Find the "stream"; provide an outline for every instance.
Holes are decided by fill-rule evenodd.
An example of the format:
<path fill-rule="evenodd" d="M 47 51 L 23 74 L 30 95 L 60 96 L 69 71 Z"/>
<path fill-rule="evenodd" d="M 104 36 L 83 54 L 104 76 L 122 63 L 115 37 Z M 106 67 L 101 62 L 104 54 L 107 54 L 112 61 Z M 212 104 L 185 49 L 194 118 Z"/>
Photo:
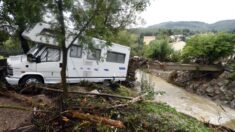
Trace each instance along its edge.
<path fill-rule="evenodd" d="M 200 121 L 205 122 L 207 122 L 214 125 L 220 125 L 231 129 L 235 131 L 235 110 L 225 106 L 222 106 L 206 98 L 188 92 L 182 88 L 173 85 L 158 77 L 142 71 L 138 70 L 137 70 L 136 74 L 137 82 L 137 89 L 140 88 L 141 80 L 145 80 L 149 82 L 153 87 L 155 92 L 156 91 L 161 91 L 165 93 L 162 95 L 156 95 L 154 100 L 157 102 L 162 102 L 166 103 L 172 107 L 174 107 L 177 111 L 185 114 L 195 118 Z"/>

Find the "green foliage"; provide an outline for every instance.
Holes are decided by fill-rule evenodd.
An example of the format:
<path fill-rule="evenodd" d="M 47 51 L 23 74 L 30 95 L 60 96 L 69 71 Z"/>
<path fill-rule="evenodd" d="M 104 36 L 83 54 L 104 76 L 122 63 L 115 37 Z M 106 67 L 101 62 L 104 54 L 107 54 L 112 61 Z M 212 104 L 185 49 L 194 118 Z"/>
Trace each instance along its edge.
<path fill-rule="evenodd" d="M 165 39 L 163 40 L 168 40 L 169 38 L 169 36 L 173 35 L 173 33 L 171 29 L 159 29 L 157 33 L 156 31 L 156 37 L 158 40 Z"/>
<path fill-rule="evenodd" d="M 112 1 L 108 0 L 98 0 L 100 1 L 92 0 L 87 0 L 82 2 L 83 7 L 76 7 L 72 8 L 71 12 L 72 12 L 71 18 L 75 23 L 75 27 L 78 31 L 82 31 L 86 36 L 95 37 L 105 40 L 109 42 L 113 42 L 111 41 L 116 39 L 113 38 L 119 36 L 122 36 L 122 34 L 126 34 L 125 31 L 121 33 L 118 31 L 125 29 L 125 27 L 136 22 L 136 14 L 144 10 L 147 6 L 149 2 L 149 0 L 144 0 L 140 1 L 132 0 L 127 1 L 125 0 Z M 135 36 L 131 35 L 131 39 L 135 39 Z M 81 39 L 82 35 L 78 37 Z M 126 40 L 122 40 L 122 41 L 127 42 Z M 116 40 L 120 40 L 119 38 Z"/>
<path fill-rule="evenodd" d="M 1 25 L 0 23 L 2 29 L 3 28 L 4 29 L 15 38 L 17 38 L 21 43 L 20 42 L 22 48 L 25 53 L 29 50 L 29 46 L 26 40 L 25 41 L 21 35 L 24 30 L 28 27 L 34 24 L 43 20 L 44 12 L 45 14 L 45 8 L 44 8 L 47 1 L 48 0 L 0 0 L 1 2 L 0 9 Z"/>
<path fill-rule="evenodd" d="M 148 117 L 147 115 L 143 116 L 144 114 L 141 116 L 140 117 L 138 116 L 133 117 L 133 120 L 134 122 L 138 122 L 134 120 L 138 120 L 138 117 L 147 124 L 151 126 L 152 127 L 157 128 L 158 131 L 163 131 L 161 132 L 170 131 L 179 131 L 192 132 L 190 131 L 199 132 L 208 132 L 212 131 L 212 130 L 208 128 L 202 123 L 193 118 L 187 116 L 183 114 L 179 113 L 173 108 L 172 108 L 166 104 L 162 103 L 157 103 L 139 102 L 141 103 L 134 104 L 134 109 L 141 111 L 141 113 L 148 113 Z"/>
<path fill-rule="evenodd" d="M 194 60 L 199 61 L 205 64 L 210 64 L 218 60 L 223 57 L 225 57 L 233 53 L 234 52 L 235 36 L 234 34 L 225 33 L 221 33 L 215 34 L 210 33 L 208 34 L 204 34 L 196 35 L 191 38 L 188 40 L 186 45 L 183 50 L 182 55 L 183 59 L 187 61 L 187 60 L 191 61 Z"/>
<path fill-rule="evenodd" d="M 182 57 L 181 56 L 181 51 L 173 51 L 170 56 L 169 59 L 169 61 L 174 62 L 180 62 Z"/>
<path fill-rule="evenodd" d="M 2 30 L 0 30 L 0 45 L 4 43 L 2 42 L 5 42 L 9 37 L 8 33 L 6 31 Z"/>
<path fill-rule="evenodd" d="M 132 97 L 137 96 L 137 92 L 133 90 L 122 85 L 120 85 L 114 92 L 114 94 L 117 94 L 123 96 L 128 96 Z"/>
<path fill-rule="evenodd" d="M 7 52 L 11 51 L 15 51 L 19 50 L 19 42 L 17 40 L 10 38 L 8 40 L 4 42 L 4 48 Z"/>
<path fill-rule="evenodd" d="M 169 44 L 166 40 L 153 40 L 155 41 L 151 41 L 149 45 L 148 45 L 146 50 L 145 51 L 145 55 L 150 58 L 155 59 L 162 61 L 166 61 L 169 60 L 170 56 L 173 51 L 172 47 Z"/>
<path fill-rule="evenodd" d="M 2 4 L 0 11 L 1 11 L 2 18 L 3 22 L 9 26 L 14 26 L 15 29 L 16 27 L 17 26 L 19 27 L 17 28 L 24 30 L 28 24 L 32 24 L 41 21 L 43 17 L 43 10 L 46 0 L 6 0 L 1 0 Z"/>
<path fill-rule="evenodd" d="M 235 79 L 235 72 L 231 72 L 230 74 L 229 72 L 228 78 L 230 81 L 234 81 Z"/>
<path fill-rule="evenodd" d="M 123 30 L 119 32 L 118 33 L 118 34 L 113 36 L 111 40 L 111 42 L 112 42 L 124 45 L 130 47 L 131 47 L 131 56 L 141 56 L 143 53 L 143 45 L 140 45 L 138 42 L 138 37 L 137 35 L 127 31 L 128 30 Z"/>
<path fill-rule="evenodd" d="M 0 60 L 5 59 L 3 58 L 5 57 L 0 55 Z"/>

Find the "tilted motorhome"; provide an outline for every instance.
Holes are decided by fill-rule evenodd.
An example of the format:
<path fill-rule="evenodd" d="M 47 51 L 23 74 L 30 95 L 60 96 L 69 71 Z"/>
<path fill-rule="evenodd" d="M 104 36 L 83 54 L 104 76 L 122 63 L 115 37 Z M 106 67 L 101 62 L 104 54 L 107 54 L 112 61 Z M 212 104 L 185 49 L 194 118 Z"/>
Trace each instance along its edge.
<path fill-rule="evenodd" d="M 42 23 L 38 23 L 32 28 L 25 31 L 22 35 L 25 39 L 37 43 L 26 55 L 10 56 L 7 60 L 8 67 L 7 70 L 7 75 L 6 79 L 9 84 L 14 85 L 22 84 L 39 83 L 53 84 L 60 83 L 61 79 L 60 73 L 61 69 L 62 59 L 62 54 L 63 54 L 58 46 L 58 44 L 53 36 L 47 35 L 47 31 L 51 28 L 49 24 Z M 105 46 L 106 42 L 93 37 L 92 42 L 94 48 L 91 52 L 85 45 L 83 47 L 77 39 L 70 47 L 68 51 L 67 74 L 67 83 L 77 83 L 84 80 L 95 82 L 100 82 L 105 80 L 124 81 L 126 78 L 127 72 L 130 53 L 130 48 L 125 46 L 113 43 L 111 46 Z M 73 40 L 73 36 L 68 37 L 67 34 L 66 47 Z"/>

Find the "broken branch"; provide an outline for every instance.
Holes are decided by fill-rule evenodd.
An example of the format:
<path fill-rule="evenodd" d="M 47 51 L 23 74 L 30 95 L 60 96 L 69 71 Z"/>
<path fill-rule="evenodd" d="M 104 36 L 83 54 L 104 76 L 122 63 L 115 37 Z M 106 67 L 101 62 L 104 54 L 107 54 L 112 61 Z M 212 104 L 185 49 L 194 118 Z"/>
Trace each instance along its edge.
<path fill-rule="evenodd" d="M 134 98 L 126 103 L 122 104 L 115 105 L 111 107 L 107 108 L 110 109 L 111 109 L 115 108 L 129 106 L 127 105 L 132 104 L 140 101 L 144 99 L 143 98 L 147 95 L 149 94 L 147 93 L 145 93 L 141 95 Z"/>
<path fill-rule="evenodd" d="M 118 98 L 131 100 L 134 98 L 130 97 L 122 96 L 109 94 L 101 93 L 97 93 L 85 92 L 71 91 L 70 91 L 67 93 L 76 94 L 91 95 L 99 96 L 108 97 Z M 57 92 L 62 93 L 63 91 L 59 89 L 57 89 L 49 88 L 40 86 L 38 87 L 37 88 L 49 91 Z"/>
<path fill-rule="evenodd" d="M 69 113 L 71 113 L 73 118 L 75 118 L 88 121 L 95 123 L 100 123 L 105 125 L 112 126 L 118 128 L 125 128 L 124 124 L 120 121 L 111 119 L 104 117 L 97 116 L 83 113 L 81 113 L 77 111 L 69 111 Z"/>
<path fill-rule="evenodd" d="M 18 106 L 6 105 L 0 105 L 0 108 L 11 109 L 13 109 L 25 111 L 30 111 L 31 113 L 32 110 L 27 108 Z"/>

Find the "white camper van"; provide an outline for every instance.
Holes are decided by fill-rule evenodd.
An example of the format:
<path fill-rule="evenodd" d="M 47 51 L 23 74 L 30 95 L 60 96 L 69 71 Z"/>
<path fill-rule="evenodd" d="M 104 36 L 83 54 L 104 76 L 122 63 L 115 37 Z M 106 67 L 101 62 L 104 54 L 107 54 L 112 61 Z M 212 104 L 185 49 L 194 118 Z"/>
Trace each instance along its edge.
<path fill-rule="evenodd" d="M 60 73 L 61 69 L 62 59 L 62 53 L 55 40 L 55 38 L 46 36 L 45 35 L 50 28 L 50 25 L 43 23 L 39 23 L 30 29 L 25 31 L 22 35 L 26 39 L 37 43 L 26 55 L 10 56 L 7 60 L 8 67 L 7 70 L 7 75 L 6 79 L 9 84 L 14 85 L 22 84 L 39 83 L 53 84 L 60 83 L 61 79 Z M 104 46 L 106 42 L 95 38 L 93 38 L 92 42 L 95 49 L 91 51 L 87 49 L 87 47 L 81 45 L 77 39 L 71 46 L 68 51 L 67 74 L 67 83 L 77 83 L 84 80 L 95 82 L 100 82 L 105 80 L 124 81 L 126 78 L 127 72 L 130 53 L 130 48 L 125 46 L 113 43 L 111 46 L 107 47 Z M 66 42 L 67 46 L 72 41 L 73 37 L 68 37 Z"/>

